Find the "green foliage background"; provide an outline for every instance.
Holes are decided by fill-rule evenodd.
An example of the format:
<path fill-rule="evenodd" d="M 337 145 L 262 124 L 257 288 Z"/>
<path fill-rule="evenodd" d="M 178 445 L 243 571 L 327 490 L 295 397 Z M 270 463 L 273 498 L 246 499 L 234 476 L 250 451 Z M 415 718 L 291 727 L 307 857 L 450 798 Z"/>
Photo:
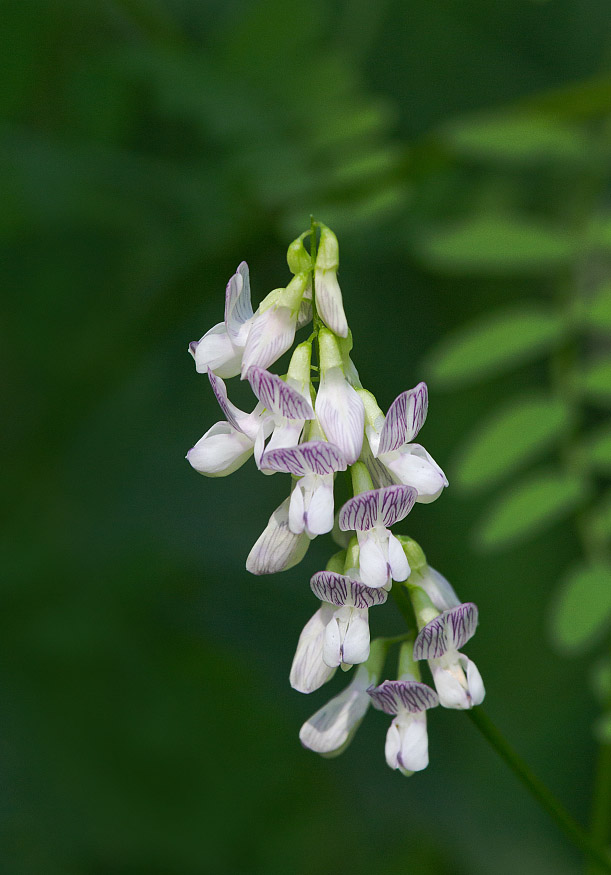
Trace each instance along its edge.
<path fill-rule="evenodd" d="M 416 508 L 405 527 L 465 598 L 479 603 L 481 624 L 468 650 L 486 678 L 488 712 L 574 814 L 586 822 L 595 760 L 591 726 L 601 711 L 588 687 L 593 655 L 571 657 L 553 651 L 549 631 L 559 580 L 581 557 L 571 510 L 587 498 L 583 480 L 557 492 L 549 454 L 571 427 L 571 415 L 549 392 L 548 354 L 567 338 L 558 298 L 571 303 L 570 318 L 593 328 L 580 385 L 593 401 L 585 450 L 601 486 L 611 471 L 608 414 L 609 256 L 609 9 L 605 0 L 443 0 L 433 3 L 155 0 L 26 0 L 2 4 L 0 223 L 4 272 L 2 371 L 6 378 L 5 518 L 1 538 L 0 869 L 12 875 L 149 875 L 318 873 L 446 875 L 562 875 L 581 871 L 581 862 L 459 713 L 436 711 L 430 718 L 431 767 L 407 781 L 384 764 L 385 718 L 372 713 L 340 760 L 322 760 L 299 746 L 298 728 L 328 695 L 299 696 L 287 684 L 297 634 L 315 607 L 306 581 L 331 552 L 328 539 L 317 539 L 300 567 L 266 580 L 246 575 L 244 557 L 287 488 L 282 478 L 257 478 L 251 465 L 224 481 L 203 480 L 183 461 L 185 452 L 219 415 L 205 378 L 196 375 L 185 347 L 220 318 L 225 283 L 241 259 L 249 261 L 255 301 L 286 280 L 285 246 L 316 214 L 340 236 L 342 287 L 361 377 L 385 408 L 401 390 L 430 377 L 431 406 L 421 441 L 448 472 L 452 486 L 435 505 Z M 547 530 L 534 540 L 504 529 L 489 507 L 525 470 L 551 502 Z M 490 357 L 440 339 L 501 311 Z M 401 629 L 389 608 L 377 631 Z M 611 531 L 608 498 L 596 525 Z"/>

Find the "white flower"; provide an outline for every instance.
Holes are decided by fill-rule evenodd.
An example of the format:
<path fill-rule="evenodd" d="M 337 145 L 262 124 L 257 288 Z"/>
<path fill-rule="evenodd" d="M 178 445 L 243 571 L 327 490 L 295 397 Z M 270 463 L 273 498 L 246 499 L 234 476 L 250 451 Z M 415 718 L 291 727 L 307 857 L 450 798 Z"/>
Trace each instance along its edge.
<path fill-rule="evenodd" d="M 315 403 L 316 415 L 327 439 L 338 447 L 348 464 L 354 464 L 360 455 L 364 434 L 364 421 L 365 413 L 363 403 L 357 392 L 350 384 L 344 374 L 342 353 L 336 337 L 327 329 L 321 329 L 319 333 L 320 368 L 320 383 Z"/>
<path fill-rule="evenodd" d="M 343 338 L 348 336 L 348 326 L 344 311 L 341 292 L 337 279 L 337 270 L 339 266 L 339 255 L 338 242 L 334 233 L 327 226 L 320 224 L 321 231 L 315 266 L 315 282 L 316 304 L 319 315 L 325 324 L 337 335 Z"/>
<path fill-rule="evenodd" d="M 252 309 L 248 265 L 243 261 L 227 285 L 224 321 L 214 326 L 198 341 L 189 344 L 189 350 L 195 360 L 197 372 L 206 373 L 210 368 L 218 377 L 227 378 L 241 374 L 244 379 L 252 366 L 267 368 L 292 346 L 303 297 L 310 282 L 310 273 L 296 275 L 286 288 L 274 290 L 261 304 L 254 315 Z"/>
<path fill-rule="evenodd" d="M 426 710 L 438 704 L 438 698 L 435 692 L 428 686 L 415 680 L 403 679 L 394 681 L 385 681 L 379 686 L 368 691 L 376 708 L 394 716 L 386 738 L 385 753 L 387 764 L 393 769 L 397 769 L 407 776 L 428 766 L 428 740 L 426 722 Z"/>
<path fill-rule="evenodd" d="M 382 589 L 373 589 L 350 577 L 331 571 L 320 571 L 313 575 L 310 584 L 312 591 L 323 603 L 333 605 L 335 610 L 327 622 L 322 643 L 322 659 L 329 667 L 346 666 L 362 663 L 369 657 L 370 639 L 368 616 L 368 609 L 374 605 L 383 604 L 387 598 L 387 592 Z"/>
<path fill-rule="evenodd" d="M 329 532 L 333 527 L 334 514 L 333 487 L 334 472 L 347 469 L 346 462 L 337 447 L 324 441 L 310 441 L 289 448 L 267 450 L 261 461 L 261 468 L 290 473 L 299 479 L 295 482 L 290 501 L 289 518 L 289 527 L 294 533 L 299 534 L 305 531 L 310 538 Z"/>
<path fill-rule="evenodd" d="M 306 534 L 297 535 L 290 531 L 288 523 L 289 499 L 288 497 L 272 514 L 265 529 L 252 548 L 247 558 L 246 565 L 247 570 L 253 574 L 258 575 L 269 574 L 289 569 L 299 563 L 307 551 L 310 541 Z"/>
<path fill-rule="evenodd" d="M 342 753 L 352 740 L 372 701 L 367 691 L 369 687 L 376 684 L 381 672 L 387 648 L 384 642 L 378 639 L 371 644 L 370 656 L 366 662 L 358 666 L 351 682 L 344 690 L 321 708 L 304 723 L 299 734 L 301 742 L 304 746 L 326 757 L 336 756 Z"/>
<path fill-rule="evenodd" d="M 440 703 L 445 708 L 468 709 L 483 702 L 485 694 L 482 678 L 475 664 L 467 657 L 459 651 L 475 632 L 478 620 L 478 610 L 474 603 L 462 603 L 443 612 L 422 627 L 416 639 L 413 652 L 415 660 L 427 659 L 433 676 Z"/>
<path fill-rule="evenodd" d="M 422 446 L 411 442 L 418 433 L 426 418 L 428 407 L 428 396 L 426 384 L 422 381 L 414 389 L 401 393 L 391 405 L 385 418 L 376 406 L 368 405 L 368 421 L 366 429 L 367 438 L 373 457 L 387 469 L 393 482 L 413 486 L 418 494 L 416 501 L 423 503 L 429 503 L 436 499 L 448 482 L 443 471 Z M 378 471 L 378 480 L 382 486 L 387 482 L 380 478 Z M 372 475 L 376 473 L 374 468 Z"/>
<path fill-rule="evenodd" d="M 413 487 L 401 485 L 392 485 L 359 493 L 342 506 L 339 516 L 339 527 L 342 531 L 355 530 L 357 535 L 360 550 L 359 559 L 360 576 L 365 584 L 371 587 L 386 587 L 392 580 L 401 581 L 406 580 L 411 571 L 404 551 L 398 540 L 387 528 L 406 517 L 412 508 L 417 494 Z"/>
<path fill-rule="evenodd" d="M 290 676 L 291 685 L 300 692 L 312 692 L 328 680 L 340 664 L 344 667 L 364 662 L 369 658 L 370 640 L 368 620 L 368 607 L 386 602 L 387 594 L 384 590 L 374 590 L 344 575 L 329 571 L 320 571 L 313 576 L 310 584 L 313 592 L 321 599 L 321 606 L 305 626 L 300 636 Z"/>
<path fill-rule="evenodd" d="M 243 352 L 254 317 L 252 312 L 248 265 L 242 262 L 226 287 L 225 320 L 211 328 L 201 339 L 190 344 L 189 349 L 195 361 L 197 371 L 206 374 L 209 368 L 220 377 L 227 378 L 238 375 L 241 370 Z"/>
<path fill-rule="evenodd" d="M 229 401 L 224 381 L 209 368 L 208 375 L 217 400 L 227 419 L 214 425 L 187 454 L 187 459 L 198 472 L 208 476 L 225 476 L 238 468 L 254 453 L 256 462 L 259 467 L 265 442 L 270 433 L 277 444 L 292 445 L 298 442 L 306 418 L 313 418 L 314 414 L 310 402 L 277 376 L 258 368 L 252 368 L 248 375 L 251 385 L 260 402 L 250 414 L 242 411 Z"/>

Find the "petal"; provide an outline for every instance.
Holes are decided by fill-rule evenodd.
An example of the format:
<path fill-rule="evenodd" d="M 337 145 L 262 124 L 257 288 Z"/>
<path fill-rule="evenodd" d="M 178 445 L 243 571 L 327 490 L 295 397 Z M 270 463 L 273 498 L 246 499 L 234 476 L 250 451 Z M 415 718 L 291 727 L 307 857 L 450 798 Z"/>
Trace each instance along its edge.
<path fill-rule="evenodd" d="M 399 769 L 399 762 L 398 760 L 401 748 L 401 738 L 399 730 L 395 720 L 393 720 L 387 732 L 385 746 L 385 756 L 388 766 L 393 769 Z"/>
<path fill-rule="evenodd" d="M 373 445 L 370 436 L 371 430 L 366 428 L 366 434 L 369 436 L 363 441 L 360 458 L 366 466 L 372 479 L 373 484 L 376 488 L 388 486 L 394 484 L 395 480 L 392 474 L 383 462 L 376 458 L 372 448 Z"/>
<path fill-rule="evenodd" d="M 283 471 L 298 476 L 303 476 L 310 473 L 325 475 L 338 471 L 346 470 L 347 464 L 339 449 L 334 445 L 324 441 L 314 440 L 294 446 L 289 449 L 273 453 L 269 447 L 266 456 L 266 465 L 275 471 Z"/>
<path fill-rule="evenodd" d="M 401 680 L 390 681 L 386 680 L 381 685 L 367 689 L 375 708 L 389 714 L 395 714 L 406 710 L 412 713 L 416 713 L 436 706 L 440 703 L 437 694 L 428 686 L 417 681 Z"/>
<path fill-rule="evenodd" d="M 296 324 L 296 317 L 288 307 L 273 305 L 263 312 L 258 314 L 253 318 L 243 354 L 241 375 L 243 380 L 252 366 L 267 368 L 291 347 L 294 339 Z"/>
<path fill-rule="evenodd" d="M 226 476 L 239 468 L 253 453 L 253 444 L 249 438 L 225 422 L 218 422 L 210 428 L 202 438 L 188 452 L 186 458 L 195 470 L 202 474 L 212 477 Z"/>
<path fill-rule="evenodd" d="M 298 330 L 308 324 L 312 319 L 312 287 L 310 283 L 306 288 L 301 302 L 296 325 Z"/>
<path fill-rule="evenodd" d="M 337 335 L 344 338 L 348 336 L 348 327 L 343 306 L 341 291 L 338 283 L 336 270 L 317 268 L 315 272 L 315 285 L 316 305 L 319 315 L 327 326 Z"/>
<path fill-rule="evenodd" d="M 403 485 L 392 485 L 378 489 L 365 491 L 356 495 L 345 503 L 341 509 L 339 519 L 340 528 L 347 530 L 366 531 L 377 525 L 391 526 L 405 518 L 414 505 L 417 495 L 416 490 L 409 486 Z"/>
<path fill-rule="evenodd" d="M 383 590 L 371 588 L 347 576 L 331 571 L 319 571 L 312 576 L 310 586 L 315 595 L 322 600 L 338 607 L 347 605 L 361 609 L 365 609 L 375 605 L 383 604 L 387 599 L 387 593 Z"/>
<path fill-rule="evenodd" d="M 358 459 L 362 445 L 364 433 L 364 406 L 355 389 L 349 385 L 339 367 L 332 367 L 323 373 L 315 405 L 316 414 L 328 440 L 337 446 L 348 464 L 352 464 Z"/>
<path fill-rule="evenodd" d="M 468 682 L 463 670 L 458 661 L 450 666 L 440 664 L 440 660 L 430 660 L 429 665 L 431 670 L 441 706 L 450 709 L 468 710 L 472 707 L 472 703 L 468 688 Z"/>
<path fill-rule="evenodd" d="M 389 572 L 387 558 L 374 532 L 370 533 L 364 533 L 365 537 L 359 538 L 360 553 L 359 554 L 359 565 L 360 575 L 364 584 L 370 587 L 377 588 L 385 586 L 389 579 Z"/>
<path fill-rule="evenodd" d="M 338 755 L 345 749 L 352 739 L 371 703 L 371 699 L 362 687 L 362 679 L 367 677 L 367 672 L 360 667 L 352 682 L 337 696 L 332 699 L 307 720 L 302 727 L 299 734 L 301 744 L 317 753 Z"/>
<path fill-rule="evenodd" d="M 326 665 L 333 668 L 337 667 L 342 662 L 341 647 L 341 636 L 338 621 L 334 616 L 327 625 L 324 634 L 323 649 L 322 658 Z"/>
<path fill-rule="evenodd" d="M 314 412 L 310 402 L 278 376 L 269 372 L 261 367 L 252 366 L 247 370 L 246 376 L 256 397 L 271 411 L 275 414 L 290 420 L 302 420 L 314 418 Z"/>
<path fill-rule="evenodd" d="M 367 609 L 361 610 L 354 609 L 352 613 L 344 639 L 342 647 L 342 662 L 349 664 L 359 664 L 364 662 L 369 658 L 370 642 L 370 635 Z"/>
<path fill-rule="evenodd" d="M 414 660 L 438 658 L 449 650 L 458 650 L 474 635 L 478 621 L 478 609 L 474 603 L 462 603 L 455 607 L 445 611 L 421 629 L 414 644 Z"/>
<path fill-rule="evenodd" d="M 266 469 L 270 472 L 277 469 L 268 464 L 268 453 L 279 449 L 283 450 L 287 448 L 292 448 L 298 444 L 304 426 L 303 421 L 289 421 L 274 427 L 270 440 L 266 448 L 265 457 L 262 461 L 262 468 Z"/>
<path fill-rule="evenodd" d="M 334 508 L 332 474 L 323 480 L 317 477 L 318 483 L 311 495 L 305 514 L 305 522 L 309 536 L 312 537 L 330 532 L 333 528 L 334 518 Z"/>
<path fill-rule="evenodd" d="M 227 390 L 224 381 L 209 368 L 208 373 L 209 380 L 215 396 L 229 423 L 236 429 L 244 433 L 254 440 L 257 434 L 259 425 L 258 424 L 259 417 L 252 414 L 248 414 L 238 408 L 228 399 Z"/>
<path fill-rule="evenodd" d="M 399 727 L 400 741 L 400 751 L 397 757 L 398 767 L 404 772 L 412 773 L 426 768 L 429 762 L 428 751 L 428 738 L 425 712 L 417 715 L 402 716 L 396 718 Z"/>
<path fill-rule="evenodd" d="M 270 518 L 267 526 L 251 550 L 246 562 L 246 569 L 256 575 L 268 574 L 288 569 L 299 563 L 307 551 L 310 542 L 306 534 L 295 534 L 289 530 L 288 518 L 290 498 L 287 498 L 274 512 Z"/>
<path fill-rule="evenodd" d="M 229 336 L 234 343 L 239 339 L 240 331 L 244 323 L 254 316 L 252 311 L 248 264 L 243 261 L 229 281 L 226 288 L 225 311 L 225 325 Z"/>
<path fill-rule="evenodd" d="M 396 537 L 390 531 L 388 545 L 388 563 L 390 567 L 392 579 L 400 582 L 406 580 L 410 574 L 410 567 L 404 551 Z"/>
<path fill-rule="evenodd" d="M 296 534 L 301 534 L 305 528 L 303 491 L 299 484 L 296 484 L 290 496 L 289 515 L 289 519 L 288 523 L 291 531 Z"/>
<path fill-rule="evenodd" d="M 474 662 L 461 653 L 460 659 L 466 672 L 468 687 L 472 706 L 477 706 L 484 700 L 485 694 L 485 689 L 481 675 Z"/>
<path fill-rule="evenodd" d="M 221 377 L 228 378 L 235 376 L 240 373 L 242 358 L 242 351 L 234 347 L 228 334 L 224 323 L 219 323 L 212 328 L 198 341 L 189 344 L 189 349 L 195 361 L 197 373 L 207 373 L 209 368 Z"/>
<path fill-rule="evenodd" d="M 426 383 L 422 382 L 411 390 L 401 393 L 390 406 L 381 431 L 378 454 L 385 453 L 398 449 L 415 437 L 424 423 L 428 408 L 428 395 Z"/>
<path fill-rule="evenodd" d="M 415 488 L 418 494 L 416 500 L 421 503 L 430 503 L 438 497 L 448 482 L 443 471 L 424 448 L 417 444 L 411 444 L 402 449 L 397 455 L 383 457 L 382 461 L 392 473 L 397 481 Z"/>
<path fill-rule="evenodd" d="M 311 618 L 301 632 L 290 672 L 290 683 L 293 688 L 304 693 L 312 692 L 320 687 L 331 678 L 335 670 L 324 663 L 322 656 L 322 652 L 325 630 L 329 621 L 333 616 L 333 608 L 323 605 Z"/>
<path fill-rule="evenodd" d="M 440 573 L 430 566 L 427 566 L 425 573 L 413 582 L 423 589 L 426 593 L 435 607 L 441 612 L 460 605 L 460 601 L 450 583 Z"/>

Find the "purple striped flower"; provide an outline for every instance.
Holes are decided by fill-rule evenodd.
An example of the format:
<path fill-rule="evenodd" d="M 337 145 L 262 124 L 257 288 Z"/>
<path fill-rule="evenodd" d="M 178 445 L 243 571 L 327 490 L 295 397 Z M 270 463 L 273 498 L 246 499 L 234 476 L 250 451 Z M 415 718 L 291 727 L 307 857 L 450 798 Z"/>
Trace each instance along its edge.
<path fill-rule="evenodd" d="M 372 457 L 388 471 L 392 481 L 414 487 L 417 492 L 416 502 L 429 503 L 436 499 L 448 483 L 444 473 L 426 450 L 420 444 L 412 443 L 425 421 L 428 408 L 428 396 L 426 383 L 422 382 L 411 390 L 401 393 L 392 403 L 385 418 L 379 410 L 379 417 L 368 422 L 366 433 Z M 386 479 L 369 464 L 372 474 L 381 485 L 385 485 Z"/>
<path fill-rule="evenodd" d="M 370 688 L 368 692 L 372 699 L 374 707 L 394 716 L 386 736 L 385 754 L 387 763 L 391 768 L 400 770 L 405 776 L 424 769 L 428 764 L 428 739 L 426 721 L 426 710 L 437 706 L 439 702 L 437 694 L 429 687 L 405 674 L 400 680 L 391 681 L 387 680 L 377 687 Z"/>

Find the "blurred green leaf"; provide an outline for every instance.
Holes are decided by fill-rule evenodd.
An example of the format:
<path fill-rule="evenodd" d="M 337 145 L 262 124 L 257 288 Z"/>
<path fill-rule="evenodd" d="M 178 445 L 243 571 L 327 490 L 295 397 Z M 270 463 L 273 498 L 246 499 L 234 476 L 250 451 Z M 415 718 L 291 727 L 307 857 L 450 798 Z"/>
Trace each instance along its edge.
<path fill-rule="evenodd" d="M 603 402 L 605 405 L 611 403 L 611 359 L 601 358 L 590 363 L 577 378 L 579 387 L 590 400 Z"/>
<path fill-rule="evenodd" d="M 502 494 L 488 511 L 478 527 L 476 533 L 477 542 L 485 549 L 502 547 L 514 542 L 526 540 L 566 516 L 579 505 L 585 496 L 584 483 L 579 479 L 551 471 L 547 471 L 531 475 Z"/>
<path fill-rule="evenodd" d="M 570 421 L 570 411 L 561 400 L 540 395 L 515 398 L 501 409 L 493 412 L 484 423 L 480 424 L 468 438 L 455 467 L 455 479 L 462 488 L 469 489 L 484 488 L 522 466 L 558 441 Z"/>
<path fill-rule="evenodd" d="M 611 744 L 611 710 L 601 716 L 594 724 L 594 736 L 602 743 Z"/>
<path fill-rule="evenodd" d="M 593 221 L 588 229 L 587 242 L 592 246 L 598 249 L 607 250 L 611 250 L 611 222 L 608 217 L 598 217 Z"/>
<path fill-rule="evenodd" d="M 440 387 L 450 387 L 479 382 L 519 364 L 530 361 L 557 344 L 563 338 L 564 330 L 562 319 L 533 303 L 522 307 L 493 312 L 456 330 L 444 338 L 426 359 L 424 366 L 430 381 Z"/>
<path fill-rule="evenodd" d="M 608 658 L 598 662 L 593 668 L 590 676 L 591 688 L 598 700 L 603 703 L 611 700 L 611 662 Z"/>
<path fill-rule="evenodd" d="M 611 283 L 607 283 L 601 288 L 592 299 L 586 302 L 583 309 L 583 319 L 585 324 L 595 329 L 601 329 L 604 331 L 611 331 Z M 611 245 L 611 235 L 610 237 L 610 247 Z"/>
<path fill-rule="evenodd" d="M 582 450 L 585 460 L 597 470 L 606 471 L 611 471 L 611 424 L 607 424 L 586 438 L 582 447 Z"/>
<path fill-rule="evenodd" d="M 548 116 L 531 114 L 527 115 L 506 115 L 494 117 L 484 117 L 454 121 L 441 130 L 441 139 L 458 155 L 481 161 L 524 165 L 539 164 L 580 163 L 589 158 L 591 153 L 591 141 L 580 128 L 561 123 Z"/>
<path fill-rule="evenodd" d="M 602 541 L 611 537 L 611 490 L 607 490 L 588 516 L 588 523 L 592 530 L 592 534 L 597 540 Z"/>
<path fill-rule="evenodd" d="M 444 272 L 464 274 L 493 275 L 536 273 L 545 273 L 565 266 L 576 255 L 576 242 L 573 236 L 567 232 L 527 218 L 490 214 L 480 214 L 466 219 L 452 227 L 434 231 L 422 237 L 418 245 L 419 254 L 430 267 Z"/>
<path fill-rule="evenodd" d="M 604 564 L 584 565 L 571 570 L 563 582 L 552 607 L 551 618 L 551 633 L 554 641 L 560 649 L 571 652 L 580 652 L 592 645 L 611 617 L 611 566 Z"/>

